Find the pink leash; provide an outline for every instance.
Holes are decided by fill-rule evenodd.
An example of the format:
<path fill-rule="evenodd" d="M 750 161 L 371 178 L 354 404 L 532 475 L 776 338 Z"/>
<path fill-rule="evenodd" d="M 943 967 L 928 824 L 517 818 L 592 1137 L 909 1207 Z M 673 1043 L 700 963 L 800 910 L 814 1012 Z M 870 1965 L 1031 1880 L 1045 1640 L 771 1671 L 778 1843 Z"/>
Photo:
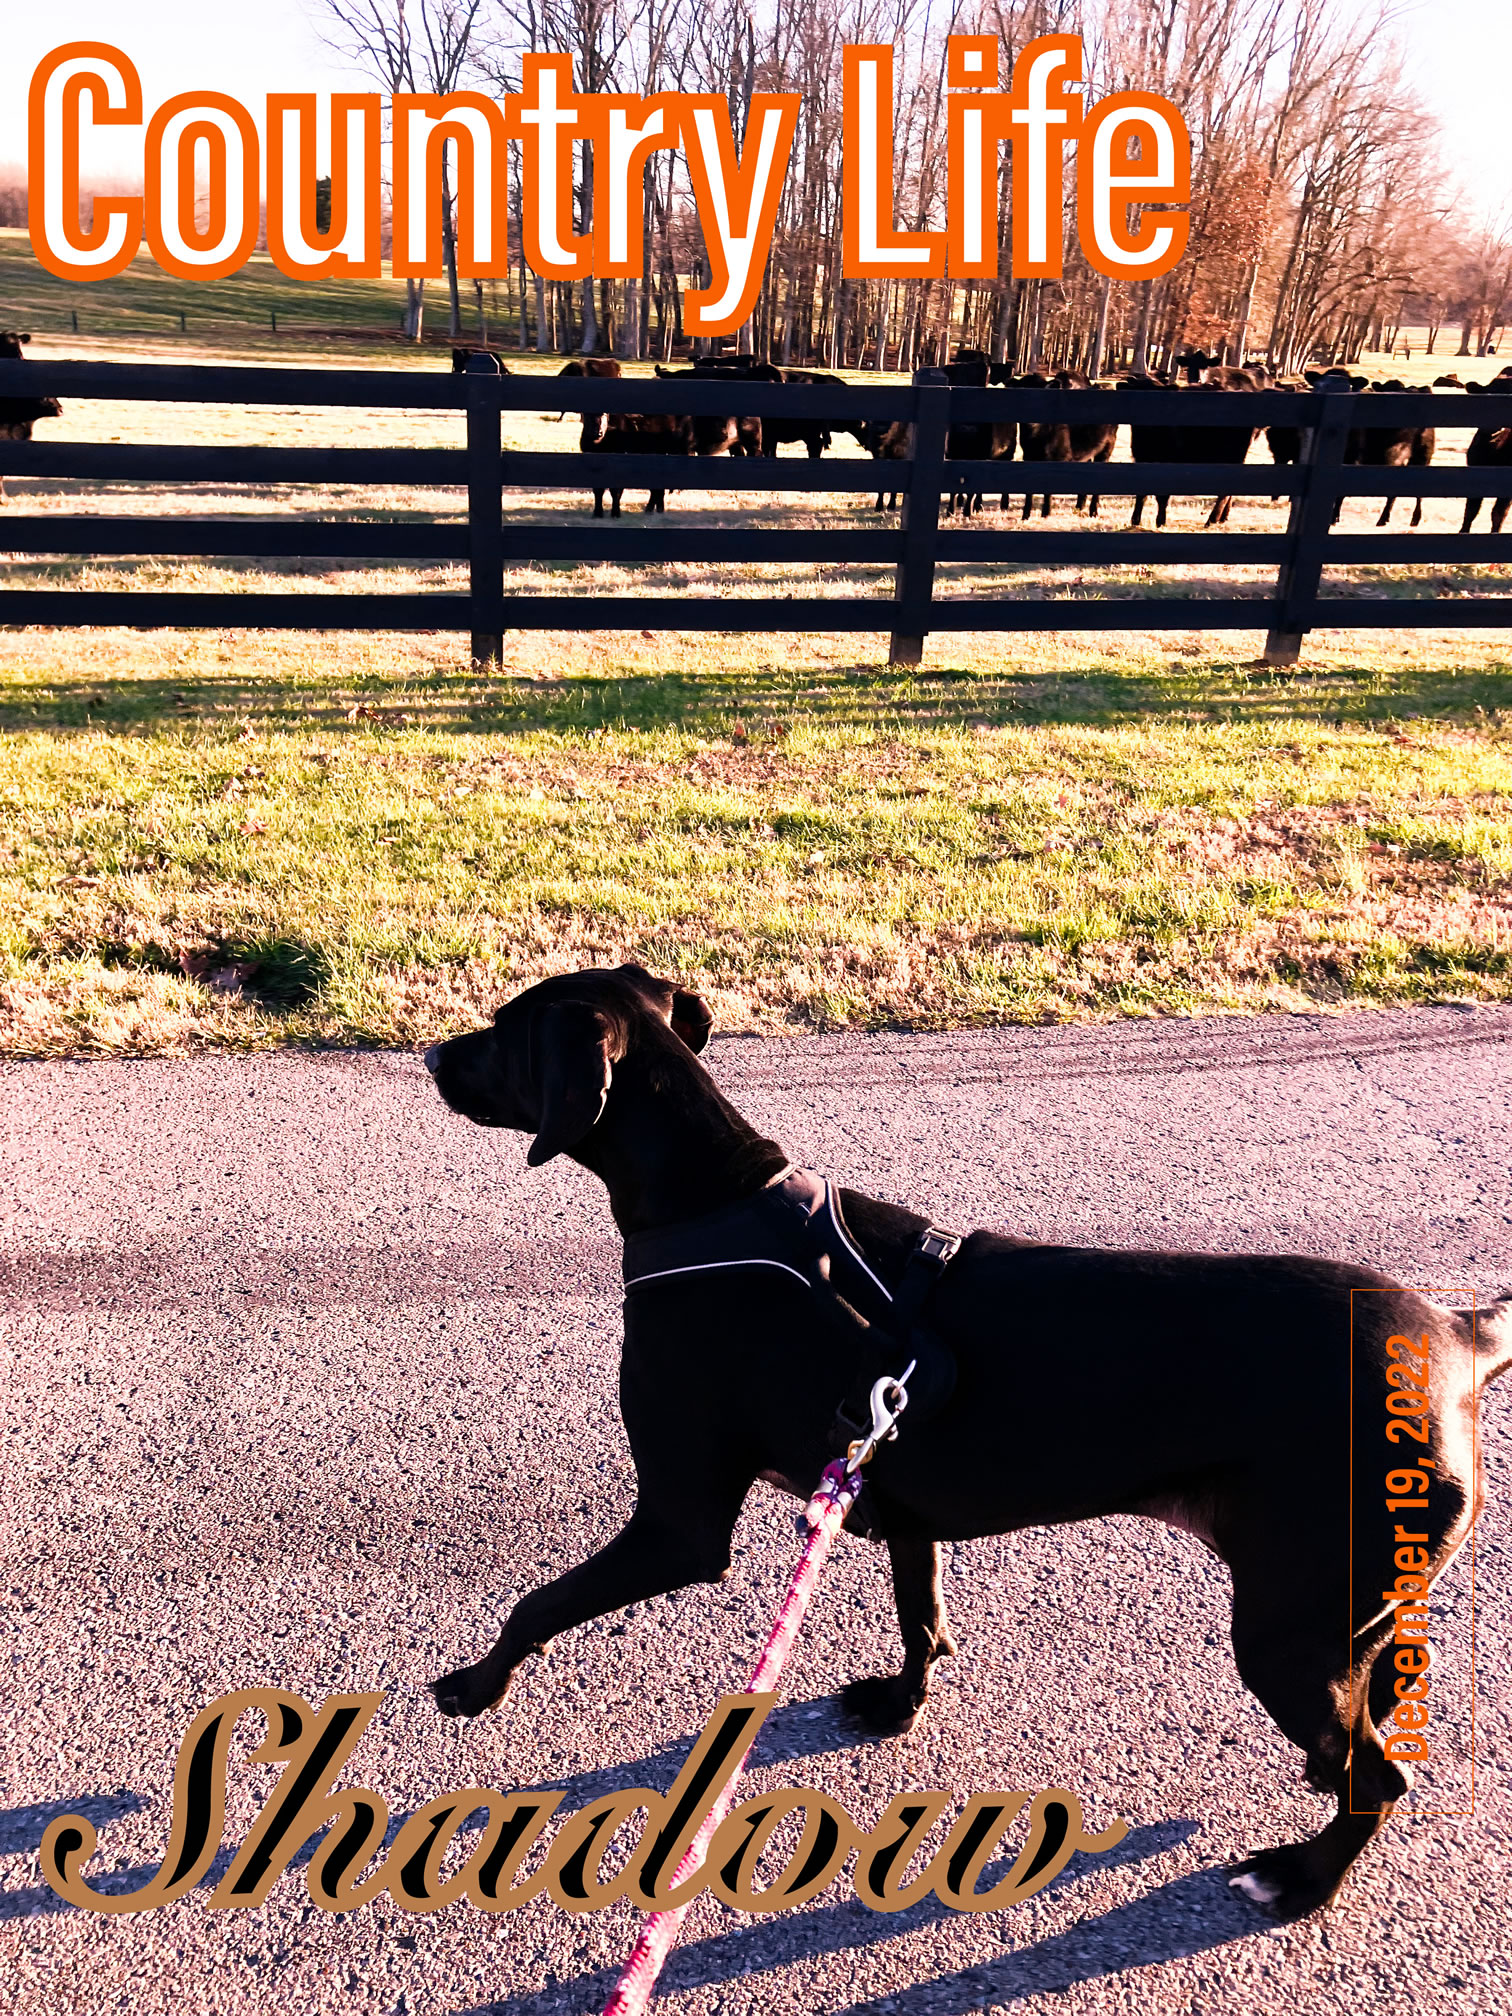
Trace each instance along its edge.
<path fill-rule="evenodd" d="M 901 1380 L 879 1380 L 872 1393 L 872 1431 L 864 1443 L 853 1444 L 848 1456 L 829 1465 L 802 1519 L 810 1535 L 768 1637 L 748 1681 L 746 1692 L 766 1691 L 777 1682 L 800 1629 L 830 1547 L 862 1485 L 861 1465 L 868 1460 L 877 1442 L 895 1436 L 894 1423 L 908 1400 L 904 1383 L 914 1369 L 911 1363 Z M 643 2016 L 689 1905 L 650 1914 L 602 2016 Z M 709 1842 L 734 1803 L 735 1787 L 750 1754 L 749 1747 L 679 1863 L 672 1882 L 681 1884 L 702 1866 Z M 889 1393 L 898 1395 L 893 1407 L 886 1404 Z"/>

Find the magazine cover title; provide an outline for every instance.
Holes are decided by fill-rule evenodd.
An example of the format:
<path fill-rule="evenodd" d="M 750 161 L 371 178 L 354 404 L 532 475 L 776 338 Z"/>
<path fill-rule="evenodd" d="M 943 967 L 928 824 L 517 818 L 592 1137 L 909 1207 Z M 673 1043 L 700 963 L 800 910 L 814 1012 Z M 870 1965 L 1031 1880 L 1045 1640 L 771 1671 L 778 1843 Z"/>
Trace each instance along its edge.
<path fill-rule="evenodd" d="M 763 279 L 802 106 L 799 93 L 754 93 L 739 136 L 722 93 L 577 93 L 568 54 L 525 54 L 519 93 L 267 93 L 262 130 L 249 107 L 221 91 L 179 92 L 147 114 L 138 70 L 126 52 L 105 42 L 73 41 L 51 51 L 34 72 L 29 95 L 29 227 L 37 259 L 55 276 L 84 283 L 122 273 L 145 243 L 154 262 L 180 279 L 220 280 L 246 264 L 264 228 L 271 260 L 291 279 L 370 278 L 382 274 L 385 182 L 389 191 L 392 276 L 412 280 L 441 276 L 445 176 L 456 173 L 457 274 L 471 280 L 509 273 L 511 143 L 517 143 L 522 258 L 542 279 L 637 278 L 643 273 L 643 171 L 653 151 L 682 150 L 707 251 L 709 284 L 686 294 L 685 323 L 692 336 L 731 335 L 750 317 Z M 1112 280 L 1145 281 L 1170 271 L 1187 247 L 1191 141 L 1177 106 L 1153 92 L 1116 92 L 1084 107 L 1082 38 L 1049 34 L 1027 43 L 1002 78 L 996 37 L 953 34 L 947 42 L 947 181 L 944 229 L 897 229 L 893 181 L 894 48 L 887 44 L 848 44 L 843 55 L 843 219 L 840 269 L 846 279 L 998 276 L 1000 207 L 1008 184 L 1013 275 L 1053 279 L 1062 274 L 1064 181 L 1074 157 L 1075 226 L 1086 263 Z M 95 196 L 86 222 L 81 201 L 81 155 L 90 126 L 141 129 L 141 195 Z M 574 149 L 590 150 L 591 228 L 574 229 Z M 318 221 L 317 147 L 329 147 L 329 216 Z"/>

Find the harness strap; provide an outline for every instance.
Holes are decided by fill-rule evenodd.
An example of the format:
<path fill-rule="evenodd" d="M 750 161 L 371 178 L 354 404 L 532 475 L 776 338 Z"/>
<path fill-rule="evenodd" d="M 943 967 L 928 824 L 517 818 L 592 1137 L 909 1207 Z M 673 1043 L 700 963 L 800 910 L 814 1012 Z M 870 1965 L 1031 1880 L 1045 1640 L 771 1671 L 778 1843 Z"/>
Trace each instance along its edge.
<path fill-rule="evenodd" d="M 928 1225 L 911 1248 L 885 1327 L 893 1347 L 888 1357 L 898 1362 L 875 1367 L 851 1386 L 837 1410 L 830 1431 L 831 1445 L 843 1449 L 865 1432 L 870 1418 L 870 1396 L 875 1377 L 882 1371 L 898 1376 L 911 1358 L 918 1363 L 924 1374 L 928 1411 L 933 1414 L 947 1400 L 954 1385 L 955 1359 L 939 1339 L 922 1325 L 926 1303 L 963 1242 L 960 1236 Z"/>
<path fill-rule="evenodd" d="M 899 1379 L 912 1360 L 916 1367 L 908 1392 L 914 1420 L 927 1420 L 948 1402 L 957 1379 L 954 1355 L 924 1321 L 931 1294 L 963 1242 L 956 1234 L 928 1225 L 911 1247 L 897 1290 L 890 1290 L 872 1269 L 844 1219 L 837 1187 L 829 1177 L 788 1165 L 751 1197 L 691 1221 L 627 1237 L 623 1250 L 626 1296 L 652 1284 L 730 1269 L 775 1269 L 807 1286 L 820 1310 L 847 1336 L 849 1357 L 861 1361 L 832 1419 L 829 1434 L 833 1453 L 841 1454 L 870 1428 L 872 1390 L 879 1378 Z"/>

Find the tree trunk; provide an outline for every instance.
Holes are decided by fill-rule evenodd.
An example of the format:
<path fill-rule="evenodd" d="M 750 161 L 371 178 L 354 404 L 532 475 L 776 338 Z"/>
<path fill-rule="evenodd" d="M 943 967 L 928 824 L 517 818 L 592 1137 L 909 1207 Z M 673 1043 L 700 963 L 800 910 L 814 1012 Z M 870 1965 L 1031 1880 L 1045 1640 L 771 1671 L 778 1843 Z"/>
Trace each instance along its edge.
<path fill-rule="evenodd" d="M 1248 334 L 1260 268 L 1260 260 L 1257 255 L 1250 264 L 1229 348 L 1229 362 L 1235 366 L 1243 367 L 1248 341 Z"/>
<path fill-rule="evenodd" d="M 443 253 L 450 298 L 450 337 L 455 342 L 461 335 L 462 331 L 449 168 L 449 145 L 443 144 L 441 152 L 441 186 Z"/>
<path fill-rule="evenodd" d="M 1144 375 L 1148 369 L 1149 340 L 1153 294 L 1153 281 L 1146 279 L 1141 285 L 1141 294 L 1139 316 L 1135 335 L 1133 369 L 1134 375 Z"/>
<path fill-rule="evenodd" d="M 1111 278 L 1104 276 L 1097 323 L 1088 358 L 1087 376 L 1094 379 L 1102 375 L 1110 309 L 1112 283 Z"/>
<path fill-rule="evenodd" d="M 623 283 L 623 312 L 618 332 L 617 355 L 626 360 L 637 358 L 639 354 L 638 302 L 639 292 L 639 282 L 633 278 L 627 278 Z"/>

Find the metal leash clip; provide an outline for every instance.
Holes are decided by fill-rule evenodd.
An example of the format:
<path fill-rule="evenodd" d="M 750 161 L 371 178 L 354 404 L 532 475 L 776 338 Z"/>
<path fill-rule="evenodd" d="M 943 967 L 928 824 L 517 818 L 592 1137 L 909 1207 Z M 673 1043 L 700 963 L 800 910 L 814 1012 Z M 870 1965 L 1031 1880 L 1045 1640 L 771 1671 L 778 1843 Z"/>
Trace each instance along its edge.
<path fill-rule="evenodd" d="M 906 1383 L 916 1368 L 915 1359 L 898 1378 L 882 1377 L 872 1386 L 870 1397 L 871 1430 L 865 1438 L 852 1442 L 847 1449 L 846 1474 L 851 1475 L 870 1460 L 880 1442 L 896 1440 L 898 1420 L 908 1403 Z"/>

